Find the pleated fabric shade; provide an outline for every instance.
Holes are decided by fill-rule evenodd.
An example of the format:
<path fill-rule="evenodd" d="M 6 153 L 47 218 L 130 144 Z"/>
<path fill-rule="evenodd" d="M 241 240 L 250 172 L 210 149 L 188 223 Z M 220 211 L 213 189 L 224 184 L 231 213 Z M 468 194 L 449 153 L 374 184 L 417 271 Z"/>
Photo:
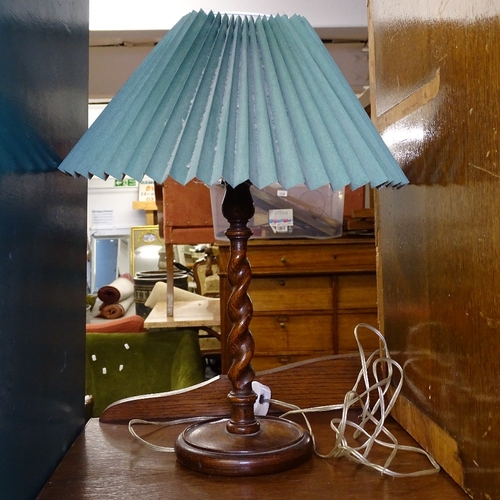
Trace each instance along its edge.
<path fill-rule="evenodd" d="M 299 16 L 255 16 L 225 15 L 193 11 L 182 18 L 158 44 L 125 84 L 58 168 L 73 175 L 123 178 L 124 174 L 141 181 L 145 174 L 160 184 L 169 176 L 183 184 L 196 177 L 209 186 L 223 179 L 233 187 L 248 180 L 259 189 L 276 182 L 286 188 L 305 183 L 310 190 L 328 184 L 335 190 L 349 185 L 354 189 L 369 183 L 372 187 L 405 185 L 408 181 L 325 47 L 307 20 Z"/>

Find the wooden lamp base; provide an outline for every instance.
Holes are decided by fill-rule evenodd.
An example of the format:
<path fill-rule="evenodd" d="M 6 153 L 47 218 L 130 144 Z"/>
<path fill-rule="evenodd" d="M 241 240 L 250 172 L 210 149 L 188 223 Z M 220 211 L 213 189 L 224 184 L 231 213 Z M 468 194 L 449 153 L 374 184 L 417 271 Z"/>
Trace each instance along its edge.
<path fill-rule="evenodd" d="M 183 465 L 193 470 L 208 474 L 228 476 L 251 476 L 275 473 L 285 471 L 302 463 L 310 458 L 313 450 L 312 440 L 308 433 L 300 426 L 288 420 L 272 417 L 264 417 L 257 420 L 261 427 L 255 434 L 233 434 L 227 431 L 228 419 L 213 420 L 189 426 L 178 438 L 175 447 L 178 461 Z"/>
<path fill-rule="evenodd" d="M 191 469 L 208 474 L 232 476 L 248 476 L 281 472 L 300 464 L 311 456 L 313 449 L 312 438 L 302 427 L 288 420 L 273 417 L 255 418 L 254 407 L 257 396 L 251 387 L 255 374 L 250 363 L 255 349 L 253 337 L 248 328 L 253 313 L 252 304 L 247 292 L 251 279 L 251 270 L 247 257 L 247 242 L 252 233 L 247 224 L 255 212 L 249 183 L 241 183 L 234 188 L 227 185 L 221 211 L 230 224 L 226 234 L 230 242 L 230 257 L 227 270 L 228 279 L 233 291 L 228 300 L 228 313 L 233 325 L 227 339 L 227 345 L 233 361 L 227 376 L 233 385 L 228 397 L 231 407 L 231 418 L 208 421 L 190 426 L 178 437 L 175 447 L 178 461 Z"/>

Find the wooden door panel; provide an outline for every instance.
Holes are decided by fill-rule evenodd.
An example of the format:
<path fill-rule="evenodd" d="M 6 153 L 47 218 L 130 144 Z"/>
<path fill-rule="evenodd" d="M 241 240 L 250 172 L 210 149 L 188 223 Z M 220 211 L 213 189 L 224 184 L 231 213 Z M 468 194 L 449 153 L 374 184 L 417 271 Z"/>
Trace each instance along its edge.
<path fill-rule="evenodd" d="M 365 323 L 377 328 L 377 312 L 375 310 L 370 312 L 358 312 L 351 314 L 338 314 L 338 353 L 343 354 L 349 352 L 358 352 L 359 348 L 354 335 L 354 328 L 361 323 Z M 380 347 L 378 338 L 374 332 L 366 328 L 358 328 L 358 338 L 363 348 L 364 352 L 368 355 Z"/>
<path fill-rule="evenodd" d="M 349 309 L 372 308 L 376 308 L 377 304 L 376 278 L 376 274 L 347 274 L 338 276 L 338 301 L 337 305 L 339 309 Z"/>
<path fill-rule="evenodd" d="M 296 277 L 254 278 L 251 283 L 248 291 L 253 303 L 254 311 L 272 311 L 289 310 L 293 311 L 304 310 L 333 310 L 333 291 L 332 278 L 328 276 L 318 277 Z"/>
<path fill-rule="evenodd" d="M 333 351 L 335 344 L 334 338 L 335 332 L 334 315 L 300 315 L 284 314 L 282 315 L 271 315 L 265 316 L 255 315 L 252 320 L 252 332 L 256 345 L 256 352 L 260 353 L 267 352 L 312 352 Z"/>
<path fill-rule="evenodd" d="M 441 464 L 473 498 L 500 498 L 500 430 L 496 424 L 500 399 L 498 384 L 500 369 L 500 325 L 498 302 L 500 289 L 500 226 L 497 215 L 500 211 L 500 157 L 498 143 L 500 100 L 500 11 L 498 2 L 459 0 L 451 2 L 395 2 L 391 0 L 370 0 L 370 46 L 372 118 L 410 180 L 410 185 L 399 190 L 383 190 L 377 195 L 376 208 L 378 252 L 378 290 L 381 325 L 393 356 L 406 368 L 406 384 L 394 415 L 431 451 Z"/>

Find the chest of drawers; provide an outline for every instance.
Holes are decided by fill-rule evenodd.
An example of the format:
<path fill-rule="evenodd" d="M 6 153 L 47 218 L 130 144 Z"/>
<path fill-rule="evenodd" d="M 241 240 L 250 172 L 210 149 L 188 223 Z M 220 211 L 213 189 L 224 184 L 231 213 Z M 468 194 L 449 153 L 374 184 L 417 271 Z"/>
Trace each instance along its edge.
<path fill-rule="evenodd" d="M 258 371 L 317 356 L 358 351 L 352 330 L 359 322 L 366 322 L 376 326 L 377 316 L 375 262 L 375 248 L 374 239 L 343 237 L 329 240 L 250 240 L 247 254 L 252 270 L 252 279 L 248 293 L 252 301 L 254 311 L 250 328 L 255 340 L 255 351 L 251 366 Z M 232 326 L 227 314 L 226 305 L 231 291 L 226 272 L 229 255 L 229 243 L 219 241 L 219 253 L 221 316 L 222 370 L 225 374 L 233 361 L 225 343 Z M 365 350 L 378 347 L 378 340 L 367 330 L 362 340 Z"/>

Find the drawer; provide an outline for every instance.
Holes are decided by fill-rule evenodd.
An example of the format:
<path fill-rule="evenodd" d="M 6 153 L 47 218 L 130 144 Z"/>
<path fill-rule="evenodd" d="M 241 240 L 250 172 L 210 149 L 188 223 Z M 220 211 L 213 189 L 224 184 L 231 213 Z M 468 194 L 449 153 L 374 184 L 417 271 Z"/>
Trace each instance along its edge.
<path fill-rule="evenodd" d="M 367 273 L 365 274 L 347 274 L 338 276 L 338 309 L 354 309 L 377 308 L 377 300 L 376 277 L 375 273 Z"/>
<path fill-rule="evenodd" d="M 255 353 L 269 353 L 305 352 L 316 351 L 334 351 L 334 315 L 258 315 L 253 317 L 250 325 L 250 329 L 255 340 Z"/>
<path fill-rule="evenodd" d="M 354 328 L 360 323 L 367 323 L 378 329 L 377 311 L 351 314 L 339 314 L 337 319 L 338 323 L 338 345 L 339 353 L 355 352 L 359 351 L 354 335 Z M 375 333 L 366 328 L 361 328 L 358 332 L 361 343 L 366 355 L 379 348 L 379 340 Z"/>
<path fill-rule="evenodd" d="M 319 247 L 305 245 L 301 246 L 279 247 L 265 247 L 253 248 L 249 245 L 247 255 L 255 274 L 290 273 L 315 273 L 338 272 L 353 270 L 375 270 L 375 246 L 360 244 L 358 245 L 327 245 Z"/>
<path fill-rule="evenodd" d="M 317 277 L 298 277 L 254 278 L 251 282 L 248 293 L 251 298 L 253 304 L 254 312 L 309 310 L 307 311 L 329 310 L 333 310 L 333 300 L 334 296 L 333 279 L 328 276 L 321 276 Z"/>

